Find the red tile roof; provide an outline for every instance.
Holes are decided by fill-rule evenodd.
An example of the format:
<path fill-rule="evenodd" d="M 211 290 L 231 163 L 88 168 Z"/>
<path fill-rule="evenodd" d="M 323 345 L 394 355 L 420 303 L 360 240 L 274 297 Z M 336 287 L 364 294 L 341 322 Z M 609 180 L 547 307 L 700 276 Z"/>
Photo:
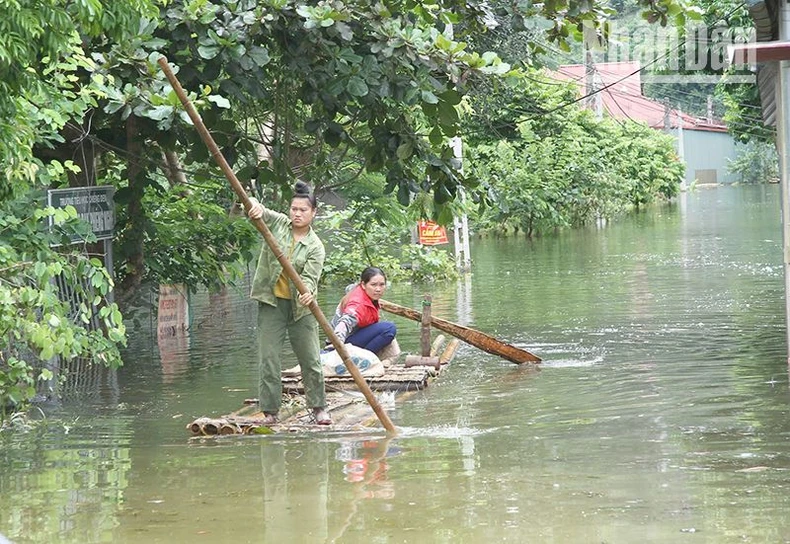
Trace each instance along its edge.
<path fill-rule="evenodd" d="M 659 102 L 643 96 L 641 92 L 641 73 L 638 62 L 614 62 L 594 64 L 599 78 L 597 84 L 606 87 L 599 93 L 605 111 L 614 118 L 631 120 L 644 122 L 653 128 L 660 129 L 665 128 L 668 116 L 669 128 L 677 128 L 679 116 L 682 120 L 684 130 L 727 132 L 726 126 L 715 120 L 698 119 L 673 108 L 668 109 Z M 578 84 L 580 91 L 584 91 L 586 84 L 586 67 L 582 64 L 560 66 L 552 76 L 562 79 L 574 81 Z"/>

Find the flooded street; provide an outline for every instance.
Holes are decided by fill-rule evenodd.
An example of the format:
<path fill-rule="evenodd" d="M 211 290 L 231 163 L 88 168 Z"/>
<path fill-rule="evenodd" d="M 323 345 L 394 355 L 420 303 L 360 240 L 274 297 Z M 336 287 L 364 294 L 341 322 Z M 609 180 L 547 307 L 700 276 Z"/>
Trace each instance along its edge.
<path fill-rule="evenodd" d="M 193 323 L 189 338 L 157 344 L 156 325 L 145 308 L 129 316 L 130 344 L 118 373 L 92 371 L 70 382 L 64 403 L 48 410 L 45 423 L 24 434 L 0 434 L 0 534 L 16 543 L 182 543 L 319 543 L 526 543 L 743 543 L 790 542 L 790 398 L 786 352 L 778 186 L 721 187 L 682 195 L 676 204 L 642 213 L 609 226 L 530 241 L 523 238 L 475 238 L 472 242 L 473 274 L 457 284 L 426 286 L 393 285 L 386 299 L 416 309 L 424 291 L 433 294 L 433 315 L 484 331 L 543 357 L 541 371 L 518 366 L 463 344 L 451 366 L 428 388 L 392 405 L 383 399 L 400 434 L 390 439 L 376 426 L 369 433 L 192 439 L 184 426 L 196 417 L 229 413 L 256 394 L 255 309 L 245 284 L 220 295 L 197 294 L 192 301 Z M 415 353 L 419 345 L 419 324 L 384 314 L 398 324 L 402 350 Z M 343 290 L 336 286 L 321 290 L 321 307 L 330 315 Z"/>

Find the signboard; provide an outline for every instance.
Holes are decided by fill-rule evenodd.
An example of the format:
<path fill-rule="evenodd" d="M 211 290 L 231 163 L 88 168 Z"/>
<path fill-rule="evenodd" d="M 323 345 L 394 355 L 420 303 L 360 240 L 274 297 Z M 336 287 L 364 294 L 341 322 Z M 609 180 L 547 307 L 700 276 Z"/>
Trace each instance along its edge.
<path fill-rule="evenodd" d="M 422 220 L 418 222 L 418 237 L 420 245 L 432 246 L 434 245 L 447 244 L 448 240 L 445 228 L 431 221 Z"/>
<path fill-rule="evenodd" d="M 158 306 L 157 323 L 157 332 L 159 338 L 166 337 L 174 337 L 186 334 L 189 324 L 189 304 L 186 287 L 180 283 L 175 285 L 160 285 Z"/>
<path fill-rule="evenodd" d="M 190 337 L 188 328 L 189 324 L 189 302 L 185 286 L 181 284 L 175 285 L 160 285 L 157 318 L 157 342 L 159 349 L 163 382 L 169 383 L 181 376 L 189 365 L 189 357 Z"/>
<path fill-rule="evenodd" d="M 70 205 L 75 208 L 80 218 L 90 224 L 98 240 L 112 239 L 114 232 L 114 224 L 115 220 L 113 199 L 114 187 L 110 186 L 98 186 L 94 187 L 80 187 L 48 190 L 48 205 L 57 208 L 64 208 Z M 79 235 L 71 235 L 71 242 L 81 241 Z"/>

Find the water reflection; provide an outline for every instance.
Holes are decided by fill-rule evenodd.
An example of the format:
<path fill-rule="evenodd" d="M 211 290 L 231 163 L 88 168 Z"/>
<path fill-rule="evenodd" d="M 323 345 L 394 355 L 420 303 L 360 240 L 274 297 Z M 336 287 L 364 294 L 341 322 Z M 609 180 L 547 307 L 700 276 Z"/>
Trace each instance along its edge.
<path fill-rule="evenodd" d="M 0 509 L 3 533 L 17 544 L 29 542 L 101 542 L 103 534 L 108 534 L 118 526 L 117 509 L 128 483 L 128 474 L 131 464 L 128 442 L 131 422 L 120 418 L 105 419 L 97 417 L 91 419 L 90 428 L 81 428 L 76 421 L 44 423 L 21 440 L 5 438 L 0 451 L 0 466 L 6 467 L 0 476 Z"/>
<path fill-rule="evenodd" d="M 261 444 L 261 459 L 263 470 L 263 542 L 287 542 L 297 531 L 305 542 L 325 542 L 329 535 L 329 526 L 331 517 L 328 492 L 329 478 L 330 445 L 326 443 L 319 443 L 301 449 L 289 448 L 286 444 L 274 442 Z"/>
<path fill-rule="evenodd" d="M 185 373 L 189 365 L 190 337 L 188 330 L 180 334 L 171 336 L 164 336 L 160 335 L 157 340 L 162 373 L 163 383 L 171 383 Z"/>

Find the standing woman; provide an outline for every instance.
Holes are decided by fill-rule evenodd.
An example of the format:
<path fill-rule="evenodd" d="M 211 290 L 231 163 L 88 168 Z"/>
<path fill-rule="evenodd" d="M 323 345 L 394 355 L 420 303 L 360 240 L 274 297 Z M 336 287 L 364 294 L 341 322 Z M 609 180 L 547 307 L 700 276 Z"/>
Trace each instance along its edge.
<path fill-rule="evenodd" d="M 349 343 L 377 354 L 392 342 L 396 334 L 396 327 L 394 323 L 379 320 L 379 301 L 385 292 L 387 282 L 385 274 L 379 267 L 369 267 L 362 271 L 359 283 L 350 290 L 339 303 L 331 323 L 335 333 L 342 343 Z"/>
<path fill-rule="evenodd" d="M 268 209 L 254 199 L 248 214 L 252 220 L 262 218 L 271 231 L 279 247 L 288 258 L 300 276 L 308 291 L 300 295 L 267 243 L 263 243 L 251 290 L 251 297 L 258 301 L 259 389 L 259 405 L 265 416 L 263 423 L 267 425 L 276 423 L 282 400 L 281 352 L 287 335 L 300 366 L 307 404 L 318 424 L 329 426 L 332 422 L 325 409 L 326 399 L 322 366 L 320 360 L 319 324 L 308 307 L 315 299 L 325 257 L 325 247 L 311 226 L 317 211 L 316 199 L 306 184 L 300 181 L 295 184 L 289 216 Z"/>

